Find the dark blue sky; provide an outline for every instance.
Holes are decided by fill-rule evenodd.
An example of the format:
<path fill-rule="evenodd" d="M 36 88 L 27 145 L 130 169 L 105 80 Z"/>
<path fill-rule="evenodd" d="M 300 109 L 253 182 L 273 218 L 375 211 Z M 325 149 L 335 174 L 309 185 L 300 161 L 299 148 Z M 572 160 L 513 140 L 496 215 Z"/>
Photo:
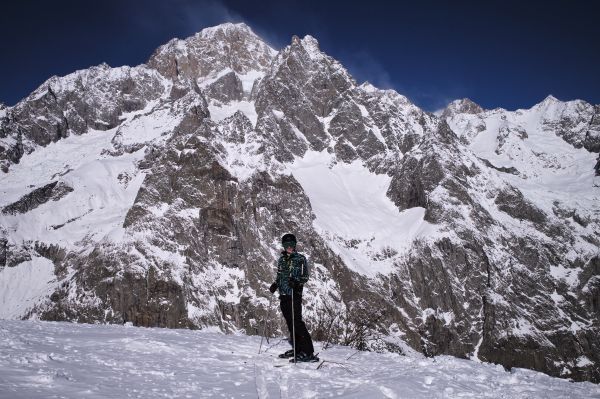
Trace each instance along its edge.
<path fill-rule="evenodd" d="M 322 50 L 341 61 L 359 82 L 369 80 L 378 87 L 395 89 L 426 110 L 435 111 L 456 98 L 468 97 L 486 108 L 528 108 L 551 94 L 562 100 L 582 99 L 600 105 L 600 2 L 594 1 L 426 1 L 328 1 L 146 0 L 119 1 L 47 0 L 21 0 L 6 3 L 0 11 L 0 101 L 12 106 L 52 75 L 62 75 L 105 62 L 112 66 L 135 65 L 145 62 L 155 48 L 175 37 L 184 38 L 206 27 L 225 22 L 245 22 L 277 49 L 289 43 L 292 35 L 310 34 L 319 40 Z"/>

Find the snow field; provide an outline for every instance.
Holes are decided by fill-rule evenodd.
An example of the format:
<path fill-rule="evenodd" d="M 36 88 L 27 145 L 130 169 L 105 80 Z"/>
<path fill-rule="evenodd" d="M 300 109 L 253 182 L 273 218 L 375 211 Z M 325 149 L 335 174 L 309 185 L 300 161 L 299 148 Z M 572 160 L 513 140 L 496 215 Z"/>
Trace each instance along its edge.
<path fill-rule="evenodd" d="M 103 150 L 114 150 L 113 142 L 125 145 L 142 144 L 163 140 L 163 135 L 170 132 L 179 122 L 182 116 L 173 113 L 167 108 L 158 108 L 156 101 L 149 103 L 145 109 L 121 115 L 122 122 L 120 126 L 106 131 L 91 130 L 83 135 L 73 135 L 43 147 L 22 158 L 19 164 L 12 165 L 11 172 L 0 176 L 0 207 L 10 204 L 36 188 L 57 180 L 65 183 L 75 190 L 58 201 L 49 201 L 24 214 L 0 216 L 0 227 L 8 230 L 11 244 L 31 240 L 58 244 L 59 246 L 73 248 L 84 238 L 99 241 L 105 237 L 120 241 L 124 232 L 122 226 L 126 214 L 133 203 L 145 176 L 135 165 L 144 157 L 144 149 L 118 156 L 104 155 Z"/>
<path fill-rule="evenodd" d="M 209 111 L 211 119 L 218 122 L 224 119 L 233 115 L 238 111 L 242 112 L 248 117 L 254 127 L 256 124 L 258 117 L 254 106 L 254 102 L 251 102 L 244 100 L 241 101 L 232 101 L 226 104 L 220 104 L 216 105 L 212 103 L 208 106 Z"/>
<path fill-rule="evenodd" d="M 600 398 L 600 387 L 591 383 L 574 383 L 525 369 L 515 369 L 511 372 L 504 371 L 502 367 L 443 356 L 432 359 L 415 355 L 407 356 L 355 351 L 346 347 L 334 347 L 319 354 L 324 363 L 292 364 L 276 359 L 276 355 L 288 349 L 288 343 L 279 339 L 271 339 L 269 344 L 263 342 L 262 353 L 258 355 L 260 336 L 226 335 L 211 329 L 197 331 L 161 329 L 108 325 L 89 325 L 49 322 L 0 320 L 0 398 L 122 398 L 321 398 L 332 397 L 355 398 L 488 398 Z M 316 350 L 321 351 L 321 343 L 315 343 Z"/>
<path fill-rule="evenodd" d="M 425 209 L 417 207 L 400 212 L 393 202 L 386 195 L 392 178 L 386 175 L 372 173 L 360 162 L 356 161 L 350 164 L 334 163 L 331 153 L 308 151 L 302 159 L 297 159 L 289 168 L 294 177 L 299 181 L 308 197 L 315 215 L 314 226 L 319 233 L 328 239 L 328 243 L 352 270 L 369 277 L 375 277 L 378 273 L 387 274 L 393 269 L 393 257 L 380 255 L 385 252 L 395 254 L 407 252 L 415 239 L 436 234 L 436 228 L 424 220 Z"/>
<path fill-rule="evenodd" d="M 39 149 L 23 159 L 21 163 L 13 166 L 10 174 L 0 177 L 7 195 L 2 206 L 15 201 L 32 190 L 34 186 L 40 186 L 56 180 L 62 181 L 75 189 L 59 201 L 49 201 L 24 214 L 0 216 L 0 225 L 8 230 L 11 243 L 19 243 L 30 240 L 57 244 L 61 246 L 74 247 L 75 243 L 90 235 L 95 236 L 98 241 L 103 237 L 114 233 L 114 230 L 120 230 L 125 216 L 132 204 L 145 175 L 135 169 L 135 162 L 143 158 L 143 150 L 117 157 L 100 156 L 102 149 L 110 147 L 110 141 L 114 133 L 114 130 L 105 132 L 91 132 L 83 136 L 72 136 Z"/>
<path fill-rule="evenodd" d="M 5 319 L 17 319 L 21 317 L 37 303 L 51 295 L 57 284 L 56 277 L 54 273 L 54 264 L 48 259 L 35 256 L 32 260 L 23 262 L 16 267 L 5 267 L 0 270 L 0 318 Z"/>

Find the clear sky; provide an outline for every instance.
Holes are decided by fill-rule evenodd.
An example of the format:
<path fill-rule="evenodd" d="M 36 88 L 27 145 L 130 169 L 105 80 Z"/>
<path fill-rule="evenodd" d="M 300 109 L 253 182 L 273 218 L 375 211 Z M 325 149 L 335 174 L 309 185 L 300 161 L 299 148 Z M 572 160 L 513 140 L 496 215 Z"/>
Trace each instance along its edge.
<path fill-rule="evenodd" d="M 550 94 L 562 100 L 582 99 L 594 104 L 600 103 L 600 1 L 565 0 L 561 1 L 514 0 L 494 1 L 370 1 L 284 0 L 277 1 L 223 0 L 69 0 L 21 0 L 6 2 L 0 11 L 0 101 L 12 106 L 52 75 L 62 75 L 105 62 L 112 66 L 137 65 L 146 61 L 154 49 L 175 37 L 184 38 L 206 27 L 225 22 L 244 22 L 277 49 L 289 44 L 292 35 L 310 34 L 318 39 L 322 50 L 341 61 L 359 82 L 366 80 L 381 88 L 394 88 L 428 111 L 435 111 L 454 99 L 467 97 L 487 108 L 503 107 L 508 109 L 529 108 Z"/>

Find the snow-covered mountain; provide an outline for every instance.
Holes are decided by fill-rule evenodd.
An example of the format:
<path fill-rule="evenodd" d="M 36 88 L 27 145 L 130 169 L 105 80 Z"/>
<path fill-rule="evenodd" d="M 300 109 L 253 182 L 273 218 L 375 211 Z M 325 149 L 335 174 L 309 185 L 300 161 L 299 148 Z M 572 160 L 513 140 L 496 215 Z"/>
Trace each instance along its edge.
<path fill-rule="evenodd" d="M 312 263 L 312 278 L 305 291 L 306 317 L 314 336 L 319 340 L 402 351 L 397 339 L 428 355 L 445 354 L 531 369 L 578 380 L 600 381 L 600 165 L 600 108 L 581 101 L 561 102 L 551 96 L 526 111 L 485 110 L 468 99 L 454 101 L 439 117 L 423 111 L 394 90 L 380 90 L 367 83 L 359 85 L 339 62 L 321 52 L 314 37 L 293 37 L 290 45 L 276 52 L 243 24 L 224 24 L 160 47 L 143 66 L 112 68 L 104 64 L 63 77 L 53 77 L 16 105 L 0 109 L 0 318 L 32 318 L 190 328 L 212 326 L 255 334 L 268 310 L 280 235 L 293 231 Z M 282 327 L 281 321 L 269 326 L 271 334 Z"/>

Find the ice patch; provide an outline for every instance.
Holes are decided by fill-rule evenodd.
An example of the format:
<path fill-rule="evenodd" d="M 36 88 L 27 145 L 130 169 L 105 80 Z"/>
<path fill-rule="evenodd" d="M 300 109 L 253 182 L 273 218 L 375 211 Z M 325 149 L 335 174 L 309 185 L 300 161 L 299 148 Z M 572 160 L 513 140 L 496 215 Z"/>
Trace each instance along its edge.
<path fill-rule="evenodd" d="M 559 304 L 559 303 L 564 301 L 564 297 L 562 295 L 558 294 L 556 290 L 554 290 L 554 291 L 550 296 L 552 300 L 553 300 L 555 304 Z"/>

